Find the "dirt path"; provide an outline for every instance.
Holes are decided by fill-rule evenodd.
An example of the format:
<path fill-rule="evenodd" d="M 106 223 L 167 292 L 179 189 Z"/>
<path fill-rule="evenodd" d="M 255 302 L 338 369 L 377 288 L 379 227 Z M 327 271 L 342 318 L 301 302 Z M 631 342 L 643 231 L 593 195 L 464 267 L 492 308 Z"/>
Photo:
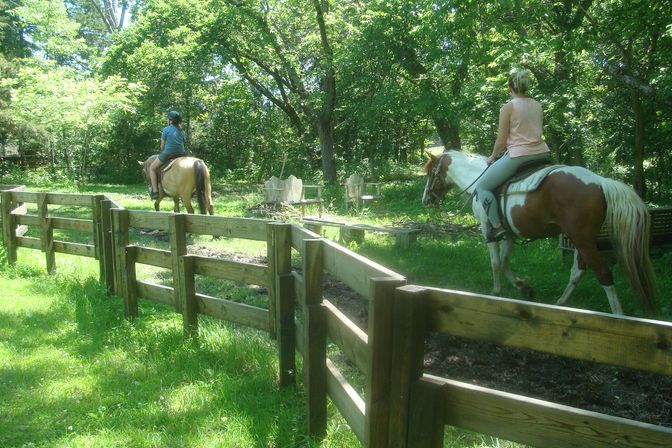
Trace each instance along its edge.
<path fill-rule="evenodd" d="M 425 351 L 425 372 L 460 381 L 588 410 L 658 425 L 672 427 L 672 378 L 633 370 L 574 360 L 521 349 L 510 348 L 448 336 L 435 335 L 427 339 Z M 333 303 L 362 328 L 366 331 L 368 304 L 364 299 L 340 281 L 326 275 L 324 286 L 324 297 Z M 246 262 L 266 264 L 264 257 L 249 257 L 239 254 L 215 252 L 202 246 L 191 246 L 189 252 Z"/>

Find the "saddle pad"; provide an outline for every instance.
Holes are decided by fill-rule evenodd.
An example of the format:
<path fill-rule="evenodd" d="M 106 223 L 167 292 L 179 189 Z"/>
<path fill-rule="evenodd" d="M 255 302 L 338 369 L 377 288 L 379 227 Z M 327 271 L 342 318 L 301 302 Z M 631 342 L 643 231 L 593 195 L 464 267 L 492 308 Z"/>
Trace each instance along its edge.
<path fill-rule="evenodd" d="M 555 170 L 565 167 L 562 165 L 551 165 L 543 168 L 520 180 L 510 183 L 506 191 L 506 194 L 510 194 L 525 193 L 536 190 L 545 177 Z"/>
<path fill-rule="evenodd" d="M 174 159 L 169 159 L 167 163 L 161 167 L 161 173 L 163 173 L 169 170 L 178 158 L 172 158 Z"/>

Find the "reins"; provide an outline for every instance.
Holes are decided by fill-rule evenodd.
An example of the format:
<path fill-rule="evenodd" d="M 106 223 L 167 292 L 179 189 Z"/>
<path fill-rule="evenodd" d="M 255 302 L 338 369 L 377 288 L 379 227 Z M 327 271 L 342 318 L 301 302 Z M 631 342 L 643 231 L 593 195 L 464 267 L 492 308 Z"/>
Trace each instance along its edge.
<path fill-rule="evenodd" d="M 437 160 L 437 162 L 432 174 L 434 178 L 432 182 L 429 187 L 430 193 L 438 199 L 439 199 L 435 193 L 433 193 L 433 188 L 434 182 L 438 179 L 440 172 L 441 165 L 440 160 L 445 154 L 444 152 Z M 475 180 L 458 194 L 458 196 L 468 191 L 485 173 L 491 165 L 488 165 L 479 175 Z M 463 203 L 459 210 L 462 211 L 465 207 L 469 201 L 468 197 Z"/>

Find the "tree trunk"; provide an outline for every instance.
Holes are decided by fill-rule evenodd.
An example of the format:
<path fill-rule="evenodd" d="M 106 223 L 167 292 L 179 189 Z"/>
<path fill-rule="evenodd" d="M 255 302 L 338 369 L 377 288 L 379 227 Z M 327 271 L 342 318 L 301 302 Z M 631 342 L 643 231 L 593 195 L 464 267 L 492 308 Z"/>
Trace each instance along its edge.
<path fill-rule="evenodd" d="M 415 79 L 420 79 L 419 88 L 424 95 L 431 99 L 431 115 L 438 134 L 441 139 L 443 144 L 446 149 L 461 149 L 461 143 L 459 125 L 455 120 L 452 120 L 436 112 L 439 110 L 439 106 L 443 100 L 432 80 L 428 70 L 419 59 L 414 49 L 403 45 L 395 45 L 393 50 L 397 58 L 406 71 Z"/>
<path fill-rule="evenodd" d="M 443 117 L 432 117 L 438 134 L 442 141 L 445 149 L 461 149 L 461 142 L 459 126 L 450 119 Z"/>
<path fill-rule="evenodd" d="M 323 178 L 325 182 L 332 183 L 336 181 L 336 164 L 334 154 L 334 136 L 335 120 L 334 113 L 336 98 L 336 81 L 333 58 L 333 52 L 328 39 L 324 15 L 328 10 L 329 5 L 327 0 L 314 0 L 314 5 L 316 12 L 316 18 L 320 32 L 323 58 L 323 62 L 325 70 L 323 77 L 321 89 L 323 96 L 323 101 L 322 106 L 316 121 L 321 150 Z"/>
<path fill-rule="evenodd" d="M 324 120 L 319 118 L 316 125 L 318 133 L 321 153 L 323 178 L 325 182 L 330 183 L 336 182 L 337 178 L 336 171 L 336 166 L 334 154 L 334 127 L 333 118 Z"/>
<path fill-rule="evenodd" d="M 639 196 L 644 199 L 646 198 L 646 185 L 644 175 L 644 151 L 645 129 L 645 119 L 641 101 L 641 97 L 640 92 L 636 89 L 631 89 L 631 96 L 633 112 L 635 120 L 633 158 L 634 170 L 633 187 Z"/>

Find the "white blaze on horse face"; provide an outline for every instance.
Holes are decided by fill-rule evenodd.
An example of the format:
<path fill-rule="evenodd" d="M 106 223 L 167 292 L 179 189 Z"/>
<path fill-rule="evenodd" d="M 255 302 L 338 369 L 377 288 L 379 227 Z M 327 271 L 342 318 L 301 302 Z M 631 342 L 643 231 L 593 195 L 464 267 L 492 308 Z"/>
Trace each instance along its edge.
<path fill-rule="evenodd" d="M 422 200 L 422 204 L 426 206 L 427 205 L 429 205 L 429 195 L 430 177 L 428 174 L 426 185 L 423 193 Z"/>

